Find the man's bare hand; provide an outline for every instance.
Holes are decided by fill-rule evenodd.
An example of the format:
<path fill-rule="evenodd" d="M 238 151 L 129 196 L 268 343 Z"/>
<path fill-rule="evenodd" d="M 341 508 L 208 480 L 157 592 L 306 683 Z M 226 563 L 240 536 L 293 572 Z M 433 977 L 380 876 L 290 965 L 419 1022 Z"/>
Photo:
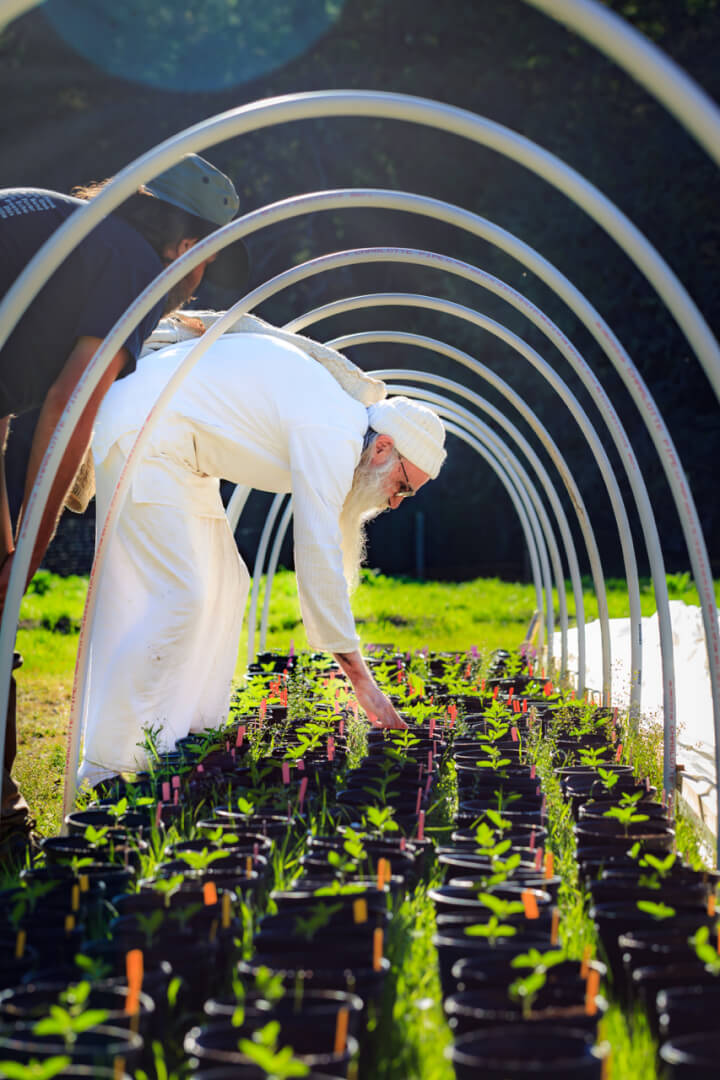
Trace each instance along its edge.
<path fill-rule="evenodd" d="M 359 703 L 366 713 L 372 726 L 379 728 L 404 729 L 408 726 L 398 713 L 387 696 L 375 685 L 370 687 L 355 687 L 355 692 Z"/>
<path fill-rule="evenodd" d="M 352 684 L 355 694 L 360 705 L 366 713 L 371 724 L 378 728 L 406 729 L 407 725 L 397 712 L 387 696 L 378 687 L 359 652 L 355 651 L 348 653 L 334 653 L 335 659 Z"/>

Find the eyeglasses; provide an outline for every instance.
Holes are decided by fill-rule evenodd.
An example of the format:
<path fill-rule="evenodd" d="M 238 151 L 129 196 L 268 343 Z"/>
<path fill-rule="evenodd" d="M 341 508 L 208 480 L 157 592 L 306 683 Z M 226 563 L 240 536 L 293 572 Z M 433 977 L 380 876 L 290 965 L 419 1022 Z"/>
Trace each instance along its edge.
<path fill-rule="evenodd" d="M 400 465 L 405 481 L 405 485 L 397 491 L 395 497 L 403 499 L 411 497 L 415 495 L 416 491 L 410 483 L 404 464 L 402 456 L 398 454 Z"/>

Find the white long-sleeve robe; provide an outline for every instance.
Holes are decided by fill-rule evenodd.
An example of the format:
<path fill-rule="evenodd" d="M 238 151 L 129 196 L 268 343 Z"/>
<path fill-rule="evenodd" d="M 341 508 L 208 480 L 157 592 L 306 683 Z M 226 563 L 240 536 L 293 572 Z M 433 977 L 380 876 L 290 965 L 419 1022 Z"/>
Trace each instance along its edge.
<path fill-rule="evenodd" d="M 85 736 L 80 778 L 96 783 L 102 776 L 144 768 L 143 728 L 160 728 L 158 746 L 165 751 L 189 732 L 217 725 L 226 718 L 249 577 L 230 531 L 219 494 L 219 477 L 270 492 L 293 492 L 295 567 L 303 619 L 310 646 L 338 653 L 358 648 L 342 563 L 339 516 L 358 461 L 368 424 L 366 408 L 343 391 L 323 367 L 295 347 L 257 334 L 222 337 L 209 348 L 182 384 L 153 433 L 137 469 L 108 550 L 99 589 L 84 710 Z M 135 373 L 111 387 L 98 414 L 93 445 L 96 472 L 98 532 L 129 449 L 156 396 L 191 346 L 191 342 L 172 346 L 141 360 Z"/>

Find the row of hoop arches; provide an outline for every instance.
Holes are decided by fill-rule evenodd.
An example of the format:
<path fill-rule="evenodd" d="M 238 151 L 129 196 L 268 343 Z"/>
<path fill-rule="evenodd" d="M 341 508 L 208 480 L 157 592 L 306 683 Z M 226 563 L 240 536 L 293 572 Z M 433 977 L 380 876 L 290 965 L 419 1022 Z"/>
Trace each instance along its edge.
<path fill-rule="evenodd" d="M 109 362 L 132 329 L 166 291 L 199 263 L 238 238 L 309 212 L 367 207 L 404 211 L 444 221 L 497 246 L 539 277 L 570 309 L 598 343 L 627 388 L 652 439 L 678 512 L 701 605 L 711 680 L 715 736 L 716 780 L 720 764 L 720 638 L 709 559 L 693 497 L 665 422 L 629 355 L 587 298 L 542 255 L 511 234 L 471 211 L 417 194 L 369 189 L 347 189 L 300 195 L 253 211 L 212 234 L 161 273 L 118 320 L 78 385 L 55 432 L 28 503 L 12 571 L 0 633 L 0 730 L 4 741 L 13 647 L 23 587 L 45 500 L 75 424 Z M 214 116 L 163 142 L 122 170 L 99 196 L 78 211 L 42 248 L 0 304 L 0 347 L 43 283 L 83 237 L 137 188 L 189 152 L 200 152 L 226 139 L 291 121 L 354 116 L 397 120 L 437 128 L 488 147 L 526 167 L 564 193 L 603 227 L 647 278 L 677 322 L 720 398 L 720 348 L 695 304 L 660 255 L 617 208 L 580 175 L 531 141 L 485 118 L 438 102 L 391 93 L 323 91 L 260 101 Z M 518 515 L 528 549 L 538 607 L 543 611 L 542 633 L 550 643 L 555 627 L 551 588 L 557 589 L 562 675 L 567 677 L 567 601 L 562 553 L 569 572 L 578 629 L 577 691 L 585 690 L 585 621 L 578 555 L 559 492 L 569 495 L 590 568 L 598 604 L 602 649 L 602 702 L 609 704 L 612 696 L 610 633 L 603 571 L 591 521 L 569 465 L 534 413 L 505 382 L 470 355 L 442 341 L 406 332 L 353 333 L 328 343 L 340 349 L 389 341 L 441 354 L 495 387 L 509 407 L 500 411 L 456 379 L 442 378 L 424 370 L 386 370 L 373 373 L 389 381 L 391 391 L 419 398 L 444 417 L 449 433 L 469 444 L 500 478 Z M 98 542 L 80 635 L 72 699 L 66 768 L 65 811 L 73 804 L 90 633 L 107 546 L 137 460 L 158 417 L 180 382 L 208 347 L 241 315 L 275 294 L 317 274 L 370 262 L 423 265 L 463 278 L 499 296 L 524 315 L 567 360 L 594 402 L 626 472 L 650 565 L 658 613 L 662 666 L 664 715 L 664 787 L 669 792 L 675 787 L 676 711 L 672 635 L 663 554 L 646 485 L 628 437 L 615 408 L 581 354 L 546 315 L 512 287 L 475 266 L 438 253 L 402 248 L 373 248 L 324 255 L 279 274 L 242 297 L 194 345 L 149 412 L 121 476 Z M 387 293 L 346 298 L 297 317 L 286 328 L 301 331 L 334 314 L 385 305 L 418 307 L 458 318 L 504 341 L 547 381 L 579 425 L 608 489 L 627 581 L 631 630 L 631 719 L 636 722 L 641 710 L 642 642 L 637 560 L 625 505 L 597 430 L 563 379 L 540 354 L 502 324 L 473 309 L 430 295 Z M 569 25 L 611 55 L 667 105 L 716 160 L 720 157 L 720 112 L 666 57 L 594 0 L 526 0 Z M 272 532 L 284 499 L 279 495 L 270 507 L 256 558 L 249 621 L 250 648 L 254 649 L 259 585 Z M 520 410 L 552 461 L 561 482 L 559 489 L 512 420 L 513 410 Z M 264 640 L 273 574 L 292 509 L 288 502 L 278 526 L 269 559 L 261 634 Z M 236 491 L 227 512 L 235 525 L 248 491 Z M 32 6 L 32 0 L 12 0 L 10 16 Z M 502 430 L 489 427 L 483 414 Z"/>

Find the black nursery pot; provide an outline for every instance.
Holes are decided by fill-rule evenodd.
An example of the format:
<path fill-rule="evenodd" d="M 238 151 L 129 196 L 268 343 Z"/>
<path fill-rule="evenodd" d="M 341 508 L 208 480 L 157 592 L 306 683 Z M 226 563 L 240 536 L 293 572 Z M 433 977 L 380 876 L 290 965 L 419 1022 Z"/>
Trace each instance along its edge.
<path fill-rule="evenodd" d="M 193 1059 L 202 1062 L 232 1065 L 238 1077 L 245 1077 L 244 1067 L 253 1063 L 237 1049 L 238 1041 L 242 1037 L 242 1031 L 229 1025 L 217 1024 L 191 1030 L 185 1037 L 184 1046 L 186 1053 Z M 331 1051 L 313 1050 L 312 1041 L 317 1035 L 312 1029 L 304 1028 L 304 1034 L 298 1029 L 299 1039 L 293 1047 L 296 1058 L 320 1075 L 331 1075 L 337 1077 L 346 1077 L 350 1061 L 357 1052 L 358 1044 L 354 1037 L 348 1037 L 346 1049 L 342 1054 Z"/>
<path fill-rule="evenodd" d="M 58 1002 L 59 996 L 68 987 L 66 982 L 52 983 L 32 983 L 7 990 L 0 994 L 0 1022 L 13 1026 L 19 1023 L 31 1023 L 47 1015 L 50 1007 Z M 124 1011 L 127 987 L 94 984 L 91 989 L 87 1001 L 87 1008 L 106 1010 L 108 1014 L 104 1022 L 105 1026 L 122 1029 L 129 1028 L 133 1018 Z M 145 1037 L 150 1030 L 155 1012 L 155 1003 L 148 994 L 140 993 L 138 1034 Z"/>
<path fill-rule="evenodd" d="M 720 1014 L 720 978 L 717 985 L 687 986 L 669 988 L 657 992 L 656 1005 L 659 1021 L 658 1025 L 661 1039 L 672 1040 L 681 1036 L 703 1032 L 713 1033 L 717 1026 L 717 1019 Z"/>
<path fill-rule="evenodd" d="M 456 1039 L 472 1032 L 480 1033 L 490 1028 L 521 1023 L 527 1024 L 528 1038 L 532 1046 L 533 1032 L 539 1025 L 564 1031 L 568 1027 L 585 1033 L 592 1038 L 596 1037 L 598 1023 L 607 1008 L 607 1003 L 599 996 L 595 998 L 596 1012 L 587 1016 L 585 1005 L 585 987 L 582 983 L 574 993 L 556 994 L 553 999 L 536 1002 L 528 1017 L 523 1017 L 521 1005 L 512 1000 L 501 991 L 467 991 L 452 995 L 445 1000 L 444 1009 L 451 1029 Z"/>
<path fill-rule="evenodd" d="M 610 968 L 615 985 L 620 990 L 624 985 L 624 972 L 619 941 L 620 936 L 631 930 L 647 929 L 656 925 L 662 933 L 666 928 L 679 931 L 686 929 L 689 937 L 705 921 L 702 911 L 690 908 L 678 908 L 673 917 L 660 923 L 650 914 L 639 910 L 633 902 L 618 902 L 593 906 L 589 913 L 596 925 L 602 946 Z"/>
<path fill-rule="evenodd" d="M 603 1050 L 593 1048 L 592 1038 L 582 1031 L 571 1029 L 561 1033 L 537 1025 L 530 1036 L 526 1025 L 510 1025 L 489 1029 L 481 1034 L 475 1033 L 460 1037 L 448 1051 L 448 1057 L 454 1065 L 456 1080 L 526 1080 L 556 1080 L 561 1077 L 583 1080 L 601 1080 Z"/>
<path fill-rule="evenodd" d="M 112 1067 L 116 1059 L 121 1059 L 132 1074 L 140 1063 L 143 1046 L 143 1037 L 126 1030 L 102 1025 L 78 1034 L 73 1047 L 67 1050 L 60 1036 L 40 1036 L 33 1033 L 33 1024 L 16 1024 L 11 1033 L 0 1033 L 0 1059 L 28 1064 L 34 1059 L 40 1060 L 61 1055 L 69 1056 L 73 1065 L 97 1067 Z"/>
<path fill-rule="evenodd" d="M 691 1034 L 672 1039 L 660 1047 L 659 1056 L 665 1067 L 665 1077 L 669 1080 L 717 1080 L 720 1057 L 720 1033 Z"/>

